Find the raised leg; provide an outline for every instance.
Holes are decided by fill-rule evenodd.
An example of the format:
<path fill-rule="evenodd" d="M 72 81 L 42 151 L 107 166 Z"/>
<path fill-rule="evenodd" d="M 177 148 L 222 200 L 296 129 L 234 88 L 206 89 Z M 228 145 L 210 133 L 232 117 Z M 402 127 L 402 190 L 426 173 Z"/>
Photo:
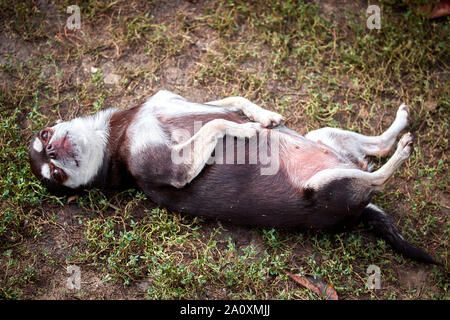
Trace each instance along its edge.
<path fill-rule="evenodd" d="M 397 168 L 408 158 L 412 150 L 413 137 L 411 133 L 408 133 L 403 135 L 399 142 L 396 150 L 394 154 L 385 165 L 384 165 L 379 169 L 373 172 L 368 172 L 361 170 L 340 168 L 326 169 L 319 172 L 312 177 L 306 182 L 305 187 L 314 190 L 319 190 L 331 182 L 341 179 L 356 179 L 354 184 L 364 186 L 364 190 L 367 191 L 367 189 L 374 190 L 380 190 L 382 187 L 392 175 Z"/>
<path fill-rule="evenodd" d="M 368 155 L 387 156 L 387 155 L 394 144 L 397 136 L 408 124 L 409 109 L 406 105 L 402 104 L 398 109 L 395 120 L 389 128 L 382 134 L 378 136 L 367 136 L 353 132 L 334 128 L 324 128 L 313 131 L 309 133 L 305 136 L 306 138 L 316 142 L 320 142 L 329 146 L 346 155 L 351 155 L 359 161 L 363 161 L 363 158 Z"/>
<path fill-rule="evenodd" d="M 193 180 L 201 171 L 209 159 L 216 146 L 219 139 L 227 135 L 239 138 L 253 138 L 261 127 L 261 124 L 251 122 L 240 124 L 222 119 L 215 119 L 205 124 L 198 132 L 185 142 L 176 145 L 172 147 L 171 154 L 172 162 L 183 170 L 182 174 L 177 174 L 176 179 L 172 181 L 172 185 L 178 188 L 182 187 Z"/>
<path fill-rule="evenodd" d="M 235 112 L 242 112 L 250 119 L 255 121 L 259 123 L 264 127 L 273 127 L 280 124 L 283 118 L 280 114 L 264 109 L 257 105 L 251 102 L 247 99 L 242 97 L 229 97 L 224 99 L 208 102 L 205 104 L 226 107 L 230 109 Z"/>

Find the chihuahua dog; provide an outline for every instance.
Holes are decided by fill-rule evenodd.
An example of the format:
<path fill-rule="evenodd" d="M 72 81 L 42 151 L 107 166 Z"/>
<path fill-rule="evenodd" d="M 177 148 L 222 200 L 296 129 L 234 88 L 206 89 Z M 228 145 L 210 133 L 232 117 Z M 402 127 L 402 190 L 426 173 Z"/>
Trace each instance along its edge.
<path fill-rule="evenodd" d="M 370 202 L 373 193 L 383 187 L 394 172 L 411 155 L 413 138 L 410 133 L 403 134 L 392 157 L 378 170 L 372 171 L 366 156 L 387 156 L 400 132 L 408 125 L 409 111 L 407 106 L 401 105 L 391 126 L 380 136 L 368 136 L 335 128 L 323 128 L 310 132 L 304 137 L 281 124 L 282 116 L 264 109 L 242 97 L 231 97 L 202 104 L 191 102 L 169 91 L 160 91 L 143 104 L 126 110 L 109 109 L 44 128 L 33 136 L 29 150 L 31 170 L 51 192 L 66 193 L 92 188 L 115 189 L 134 187 L 141 189 L 154 202 L 173 211 L 214 218 L 239 224 L 270 227 L 294 227 L 310 229 L 333 229 L 347 227 L 363 222 L 405 256 L 426 263 L 437 263 L 430 255 L 405 240 L 386 213 Z"/>

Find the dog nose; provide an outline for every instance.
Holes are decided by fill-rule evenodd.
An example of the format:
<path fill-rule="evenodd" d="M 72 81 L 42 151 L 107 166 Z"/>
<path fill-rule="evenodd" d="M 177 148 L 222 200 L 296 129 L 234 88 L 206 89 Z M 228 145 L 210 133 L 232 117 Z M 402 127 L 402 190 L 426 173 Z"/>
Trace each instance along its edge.
<path fill-rule="evenodd" d="M 57 155 L 56 149 L 52 144 L 48 144 L 46 147 L 46 152 L 49 158 L 54 159 L 56 159 Z"/>

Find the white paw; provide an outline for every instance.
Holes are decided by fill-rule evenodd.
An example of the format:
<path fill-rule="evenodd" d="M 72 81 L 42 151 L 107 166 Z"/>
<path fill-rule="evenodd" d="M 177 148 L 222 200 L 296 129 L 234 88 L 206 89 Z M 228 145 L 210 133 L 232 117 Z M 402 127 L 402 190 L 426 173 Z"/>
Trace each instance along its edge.
<path fill-rule="evenodd" d="M 274 127 L 280 124 L 283 119 L 283 116 L 277 113 L 271 111 L 265 110 L 260 110 L 258 113 L 254 114 L 254 121 L 255 121 L 261 124 L 262 126 L 267 128 Z"/>
<path fill-rule="evenodd" d="M 235 125 L 237 126 L 230 127 L 226 129 L 226 134 L 232 136 L 240 138 L 251 138 L 255 136 L 260 130 L 261 129 L 261 125 L 260 123 L 248 122 L 249 123 L 239 124 Z"/>
<path fill-rule="evenodd" d="M 409 157 L 412 151 L 413 147 L 413 141 L 414 139 L 412 134 L 408 132 L 409 133 L 404 134 L 400 140 L 397 147 L 397 151 L 401 158 L 405 159 Z"/>
<path fill-rule="evenodd" d="M 410 120 L 409 121 L 410 115 L 410 110 L 408 106 L 403 103 L 404 104 L 401 104 L 397 112 L 396 116 L 396 120 L 400 121 L 402 125 L 402 126 L 406 127 L 409 124 Z"/>

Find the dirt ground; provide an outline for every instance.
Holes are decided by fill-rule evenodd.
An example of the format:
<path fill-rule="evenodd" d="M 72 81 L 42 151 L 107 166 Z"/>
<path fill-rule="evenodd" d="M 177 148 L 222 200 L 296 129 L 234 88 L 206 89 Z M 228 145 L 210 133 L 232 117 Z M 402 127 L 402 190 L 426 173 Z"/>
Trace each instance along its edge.
<path fill-rule="evenodd" d="M 295 10 L 297 1 L 285 1 L 295 9 L 280 6 L 258 20 L 255 16 L 262 5 L 252 2 L 180 1 L 123 1 L 113 2 L 81 1 L 81 29 L 67 29 L 67 3 L 36 0 L 19 5 L 2 4 L 0 42 L 2 130 L 3 162 L 11 161 L 12 165 L 2 167 L 3 183 L 2 213 L 0 257 L 0 297 L 7 299 L 144 299 L 153 298 L 248 299 L 320 299 L 287 277 L 281 269 L 303 275 L 315 275 L 332 284 L 341 299 L 448 299 L 448 236 L 449 232 L 448 153 L 448 55 L 436 42 L 423 44 L 424 58 L 399 53 L 391 46 L 392 55 L 375 54 L 373 60 L 364 51 L 364 23 L 349 21 L 348 15 L 361 16 L 368 4 L 364 1 L 309 1 L 305 7 L 305 31 L 290 40 L 285 34 L 295 15 L 277 16 L 277 10 Z M 331 234 L 249 228 L 162 212 L 150 201 L 135 191 L 119 195 L 95 192 L 75 198 L 55 198 L 40 187 L 30 174 L 26 158 L 27 142 L 36 130 L 59 119 L 68 119 L 109 107 L 125 108 L 141 102 L 160 89 L 168 89 L 194 101 L 204 102 L 231 95 L 241 95 L 285 115 L 287 125 L 302 134 L 324 125 L 336 126 L 376 135 L 394 119 L 396 107 L 405 99 L 413 108 L 413 129 L 418 135 L 416 154 L 375 199 L 387 210 L 394 211 L 393 217 L 406 237 L 439 259 L 443 266 L 422 265 L 403 258 L 361 226 L 348 234 Z M 391 17 L 401 16 L 402 26 L 385 24 L 390 33 L 401 27 L 407 38 L 407 8 L 393 7 L 386 1 L 381 4 Z M 382 272 L 382 290 L 368 290 L 365 286 L 369 264 L 380 265 Z M 71 290 L 67 286 L 69 264 L 81 267 L 81 290 Z M 147 243 L 157 243 L 168 252 L 167 265 L 151 259 Z M 167 238 L 146 238 L 144 231 L 149 226 L 166 234 Z M 413 65 L 426 75 L 418 81 L 408 69 Z M 131 229 L 137 243 L 120 242 Z M 353 50 L 346 42 L 360 47 L 354 56 L 337 57 Z M 415 84 L 410 87 L 388 79 L 397 77 Z M 442 18 L 433 28 L 448 28 L 448 19 Z M 429 90 L 418 98 L 422 85 Z M 130 258 L 139 256 L 139 262 L 134 265 Z M 114 238 L 108 238 L 109 222 Z M 386 160 L 374 159 L 376 167 Z M 423 66 L 420 59 L 434 62 Z M 371 33 L 380 48 L 384 45 Z M 175 268 L 177 264 L 187 267 L 181 270 Z M 376 70 L 364 69 L 373 64 Z"/>

